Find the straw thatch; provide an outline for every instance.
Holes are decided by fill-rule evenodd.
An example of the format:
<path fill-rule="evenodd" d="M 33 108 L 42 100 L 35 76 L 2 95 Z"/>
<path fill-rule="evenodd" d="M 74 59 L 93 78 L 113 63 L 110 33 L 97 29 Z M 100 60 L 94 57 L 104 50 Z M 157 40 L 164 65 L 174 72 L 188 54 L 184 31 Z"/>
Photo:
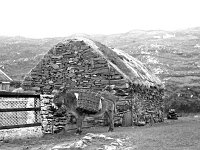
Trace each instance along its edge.
<path fill-rule="evenodd" d="M 108 63 L 116 69 L 124 78 L 133 83 L 148 86 L 154 86 L 158 85 L 159 86 L 163 86 L 163 85 L 159 78 L 154 75 L 144 64 L 135 58 L 121 50 L 113 48 L 109 48 L 102 44 L 98 42 L 94 42 L 94 44 L 93 43 L 91 44 L 96 52 L 97 52 L 108 61 Z M 95 43 L 96 46 L 94 46 Z"/>

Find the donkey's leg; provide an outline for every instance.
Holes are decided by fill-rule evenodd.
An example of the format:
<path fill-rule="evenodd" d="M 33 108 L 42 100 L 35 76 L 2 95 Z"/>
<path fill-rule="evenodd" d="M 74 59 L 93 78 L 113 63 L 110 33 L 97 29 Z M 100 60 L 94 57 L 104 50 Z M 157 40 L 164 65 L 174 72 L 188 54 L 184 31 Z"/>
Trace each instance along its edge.
<path fill-rule="evenodd" d="M 84 113 L 83 115 L 79 115 L 77 119 L 77 129 L 76 133 L 79 134 L 83 133 L 82 132 L 82 123 L 85 117 Z"/>
<path fill-rule="evenodd" d="M 114 131 L 114 115 L 113 111 L 109 110 L 107 112 L 109 120 L 109 128 L 108 132 L 111 131 L 111 132 Z"/>

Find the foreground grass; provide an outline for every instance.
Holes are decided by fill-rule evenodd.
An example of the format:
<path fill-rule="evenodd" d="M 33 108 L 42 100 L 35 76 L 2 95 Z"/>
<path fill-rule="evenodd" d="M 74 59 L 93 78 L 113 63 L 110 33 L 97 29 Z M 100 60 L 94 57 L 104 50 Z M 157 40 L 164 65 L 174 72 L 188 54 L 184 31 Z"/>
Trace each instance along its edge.
<path fill-rule="evenodd" d="M 142 150 L 199 150 L 200 148 L 200 118 L 184 117 L 176 121 L 175 120 L 171 121 L 167 121 L 163 124 L 159 124 L 151 127 L 138 128 L 134 130 L 130 131 L 130 129 L 129 129 L 123 133 L 124 132 L 122 132 L 118 134 L 129 136 L 130 138 L 129 140 L 132 144 L 132 146 L 135 146 L 135 149 Z"/>
<path fill-rule="evenodd" d="M 95 128 L 84 130 L 82 137 L 86 133 L 90 132 L 95 133 L 102 133 L 108 136 L 115 138 L 122 138 L 127 139 L 127 147 L 131 147 L 136 150 L 196 150 L 200 149 L 200 117 L 195 117 L 189 116 L 191 117 L 180 117 L 179 120 L 167 120 L 163 123 L 156 124 L 152 126 L 136 127 L 121 127 L 115 128 L 115 132 L 109 133 L 107 132 L 107 128 L 102 127 L 100 128 Z M 17 150 L 25 149 L 40 150 L 44 150 L 49 149 L 56 144 L 68 141 L 72 141 L 80 139 L 80 136 L 76 136 L 75 137 L 73 133 L 69 133 L 64 135 L 63 134 L 59 134 L 51 136 L 50 135 L 42 138 L 36 139 L 28 139 L 9 141 L 0 143 L 1 144 L 0 149 L 4 150 L 13 150 L 13 148 Z"/>

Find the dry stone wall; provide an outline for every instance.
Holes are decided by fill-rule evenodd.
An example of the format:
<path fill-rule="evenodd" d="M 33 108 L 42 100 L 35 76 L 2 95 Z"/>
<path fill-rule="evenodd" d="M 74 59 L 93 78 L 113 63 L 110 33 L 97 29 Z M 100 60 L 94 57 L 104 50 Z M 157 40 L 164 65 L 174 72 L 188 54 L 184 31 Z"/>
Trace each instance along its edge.
<path fill-rule="evenodd" d="M 55 111 L 52 106 L 53 96 L 54 95 L 41 95 L 41 116 L 42 128 L 42 132 L 45 134 L 50 134 L 55 133 L 59 131 L 65 127 L 67 125 L 65 124 L 70 124 L 69 118 L 70 118 L 69 114 L 66 114 L 66 109 L 64 108 L 59 109 L 59 111 Z"/>
<path fill-rule="evenodd" d="M 53 90 L 57 89 L 58 90 L 64 86 L 70 89 L 94 91 L 102 91 L 105 87 L 109 85 L 115 88 L 116 92 L 116 95 L 121 96 L 119 99 L 126 99 L 130 101 L 131 94 L 134 97 L 133 108 L 136 114 L 144 114 L 147 116 L 153 114 L 154 118 L 163 118 L 158 115 L 160 110 L 163 105 L 162 97 L 163 95 L 163 89 L 162 92 L 159 88 L 151 87 L 146 87 L 140 84 L 130 86 L 123 76 L 111 66 L 109 65 L 107 60 L 96 52 L 91 45 L 89 45 L 82 40 L 70 39 L 63 43 L 59 43 L 52 48 L 37 65 L 25 78 L 22 85 L 24 90 L 34 91 L 43 95 L 51 95 Z M 42 115 L 43 129 L 44 133 L 50 133 L 55 132 L 51 129 L 56 129 L 63 128 L 63 126 L 69 122 L 69 116 L 59 115 L 55 119 L 51 108 L 52 96 L 42 97 Z M 131 87 L 133 90 L 130 90 Z"/>
<path fill-rule="evenodd" d="M 41 95 L 41 117 L 42 129 L 43 133 L 53 133 L 53 112 L 51 108 L 53 99 L 53 96 L 51 95 Z"/>
<path fill-rule="evenodd" d="M 124 80 L 122 76 L 113 68 L 109 66 L 105 58 L 100 56 L 88 45 L 82 41 L 69 40 L 65 43 L 59 43 L 54 47 L 46 54 L 42 60 L 30 73 L 25 79 L 23 83 L 23 88 L 26 90 L 33 90 L 40 93 L 45 94 L 50 94 L 55 89 L 59 89 L 64 84 L 70 88 L 90 89 L 95 91 L 98 90 L 102 90 L 107 85 L 112 85 L 121 86 L 126 84 L 126 80 Z"/>
<path fill-rule="evenodd" d="M 35 68 L 33 68 L 29 74 L 25 78 L 23 84 L 23 89 L 28 90 L 34 91 L 43 95 L 45 94 L 50 95 L 54 89 L 58 89 L 64 85 L 70 89 L 75 89 L 97 91 L 101 90 L 110 84 L 121 86 L 127 83 L 120 74 L 108 65 L 107 61 L 96 53 L 94 51 L 90 46 L 81 41 L 68 40 L 67 42 L 58 44 L 51 49 L 38 64 Z M 51 111 L 52 96 L 44 96 L 41 101 L 42 110 L 41 110 L 43 129 L 42 127 L 44 133 L 51 133 L 62 128 L 66 124 L 66 120 L 70 118 L 62 115 L 63 112 L 58 116 L 54 118 L 52 109 Z"/>
<path fill-rule="evenodd" d="M 42 133 L 45 134 L 49 134 L 56 133 L 62 130 L 63 129 L 68 130 L 72 130 L 76 129 L 76 121 L 74 117 L 66 111 L 65 107 L 61 107 L 58 111 L 56 110 L 52 107 L 53 95 L 41 95 L 41 113 Z M 93 126 L 93 122 L 90 123 L 85 120 L 88 118 L 86 118 L 83 123 L 83 127 Z M 94 121 L 92 120 L 91 120 L 89 121 Z"/>

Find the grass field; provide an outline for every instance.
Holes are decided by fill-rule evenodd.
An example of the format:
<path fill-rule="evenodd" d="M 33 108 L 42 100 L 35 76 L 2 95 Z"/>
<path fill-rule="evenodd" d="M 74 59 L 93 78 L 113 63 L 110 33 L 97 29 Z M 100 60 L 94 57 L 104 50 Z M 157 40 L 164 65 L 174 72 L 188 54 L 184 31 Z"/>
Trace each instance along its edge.
<path fill-rule="evenodd" d="M 107 132 L 107 128 L 103 127 L 97 128 L 87 129 L 83 131 L 83 135 L 78 136 L 73 133 L 62 135 L 64 134 L 50 135 L 36 139 L 24 139 L 20 140 L 4 141 L 0 142 L 0 150 L 23 150 L 27 149 L 38 150 L 49 150 L 56 145 L 59 145 L 59 143 L 63 143 L 71 141 L 76 141 L 82 137 L 88 132 L 93 133 L 100 133 L 115 139 L 125 139 L 123 150 L 133 150 L 131 149 L 138 150 L 200 150 L 200 117 L 195 117 L 191 116 L 189 117 L 181 117 L 177 120 L 167 120 L 163 123 L 156 124 L 152 126 L 147 125 L 142 127 L 119 127 L 115 128 L 115 132 Z M 104 144 L 108 144 L 108 141 L 100 141 L 96 140 L 96 141 L 92 143 L 84 149 L 88 150 L 96 149 Z M 117 149 L 122 149 L 121 147 Z"/>

